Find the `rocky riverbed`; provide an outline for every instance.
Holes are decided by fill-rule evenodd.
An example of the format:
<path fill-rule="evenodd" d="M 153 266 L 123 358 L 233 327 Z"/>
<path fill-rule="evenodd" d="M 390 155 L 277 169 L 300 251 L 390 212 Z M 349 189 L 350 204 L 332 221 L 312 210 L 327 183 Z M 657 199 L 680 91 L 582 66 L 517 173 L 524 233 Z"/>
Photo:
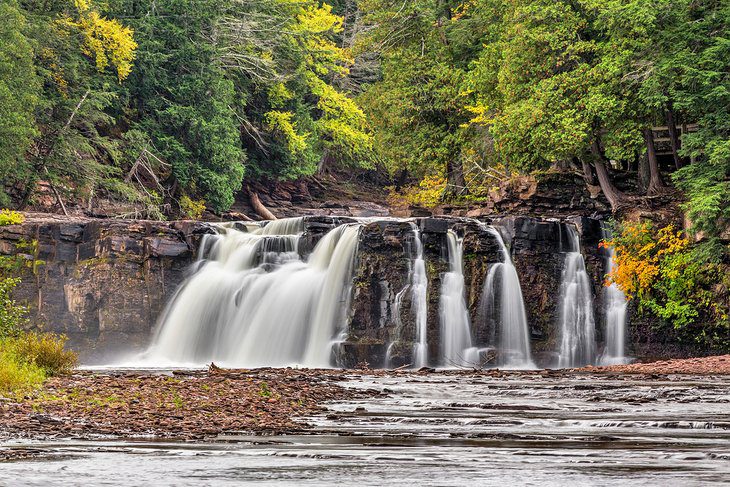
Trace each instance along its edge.
<path fill-rule="evenodd" d="M 142 437 L 198 440 L 229 434 L 249 434 L 260 435 L 306 433 L 312 425 L 302 419 L 323 412 L 332 401 L 347 402 L 391 394 L 387 387 L 379 387 L 377 381 L 392 378 L 409 378 L 413 380 L 437 374 L 467 386 L 482 378 L 503 379 L 525 378 L 532 380 L 569 381 L 576 377 L 591 376 L 603 378 L 641 376 L 651 380 L 673 375 L 730 376 L 730 355 L 721 356 L 569 370 L 506 371 L 461 369 L 440 371 L 428 368 L 418 370 L 357 370 L 270 368 L 243 370 L 222 369 L 213 365 L 206 370 L 160 370 L 154 371 L 116 370 L 82 371 L 49 380 L 41 390 L 21 398 L 0 398 L 0 437 L 11 438 L 97 438 L 101 437 L 132 438 Z M 374 381 L 372 388 L 351 387 L 360 382 Z"/>
<path fill-rule="evenodd" d="M 80 438 L 103 437 L 147 437 L 195 440 L 226 433 L 269 434 L 299 432 L 307 429 L 307 424 L 296 419 L 318 413 L 326 401 L 350 399 L 370 392 L 343 388 L 336 383 L 343 380 L 346 372 L 334 370 L 261 369 L 251 370 L 226 370 L 213 367 L 204 371 L 84 371 L 50 380 L 42 390 L 18 400 L 7 398 L 0 402 L 0 436 L 35 438 L 68 437 Z"/>
<path fill-rule="evenodd" d="M 730 376 L 721 372 L 668 373 L 667 364 L 656 363 L 653 370 L 646 364 L 617 369 L 560 371 L 434 370 L 406 371 L 260 369 L 256 370 L 161 372 L 85 372 L 51 381 L 43 392 L 18 402 L 3 401 L 0 448 L 0 484 L 27 485 L 142 485 L 238 485 L 242 483 L 314 485 L 502 485 L 508 477 L 514 485 L 602 485 L 631 482 L 646 485 L 702 485 L 725 482 L 730 474 Z M 724 365 L 723 356 L 704 361 Z"/>

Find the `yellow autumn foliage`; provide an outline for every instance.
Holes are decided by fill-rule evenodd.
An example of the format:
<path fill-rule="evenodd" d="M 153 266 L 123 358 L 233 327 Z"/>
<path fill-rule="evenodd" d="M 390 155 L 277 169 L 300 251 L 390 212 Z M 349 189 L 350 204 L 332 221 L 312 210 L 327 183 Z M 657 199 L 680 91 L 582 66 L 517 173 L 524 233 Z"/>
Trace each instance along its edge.
<path fill-rule="evenodd" d="M 434 208 L 440 203 L 446 186 L 446 179 L 442 174 L 426 175 L 419 183 L 418 186 L 413 186 L 405 188 L 400 193 L 391 188 L 388 198 L 389 203 L 394 206 L 407 205 L 420 206 L 426 208 Z"/>
<path fill-rule="evenodd" d="M 672 278 L 663 267 L 662 263 L 665 258 L 685 251 L 690 244 L 689 240 L 671 225 L 662 228 L 655 232 L 651 225 L 645 222 L 627 222 L 622 225 L 621 235 L 602 243 L 603 247 L 613 247 L 615 251 L 615 265 L 608 275 L 608 280 L 615 283 L 629 296 L 635 295 L 641 297 L 649 293 L 652 287 L 659 277 L 666 278 Z"/>
<path fill-rule="evenodd" d="M 97 70 L 102 71 L 110 65 L 116 69 L 118 78 L 120 82 L 130 75 L 137 45 L 133 37 L 133 30 L 123 25 L 118 21 L 107 19 L 100 14 L 90 0 L 73 0 L 77 16 L 73 17 L 67 15 L 58 20 L 61 26 L 78 31 L 83 39 L 81 47 L 83 53 L 95 60 Z"/>

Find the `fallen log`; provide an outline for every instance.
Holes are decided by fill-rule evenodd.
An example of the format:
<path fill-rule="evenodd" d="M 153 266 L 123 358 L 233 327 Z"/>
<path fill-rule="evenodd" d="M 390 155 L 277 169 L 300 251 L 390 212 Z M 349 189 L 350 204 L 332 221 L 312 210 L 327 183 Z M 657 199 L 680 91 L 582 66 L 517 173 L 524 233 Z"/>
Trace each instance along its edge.
<path fill-rule="evenodd" d="M 276 220 L 277 218 L 269 209 L 264 206 L 259 197 L 257 192 L 249 188 L 248 190 L 249 198 L 252 207 L 257 215 L 263 219 L 268 220 Z"/>

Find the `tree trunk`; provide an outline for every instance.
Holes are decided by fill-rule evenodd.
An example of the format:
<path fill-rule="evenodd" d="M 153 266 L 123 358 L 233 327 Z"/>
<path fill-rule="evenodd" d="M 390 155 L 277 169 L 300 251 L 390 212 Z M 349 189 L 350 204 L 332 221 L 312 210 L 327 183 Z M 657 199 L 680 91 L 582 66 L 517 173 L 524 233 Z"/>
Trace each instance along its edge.
<path fill-rule="evenodd" d="M 463 172 L 463 166 L 460 160 L 459 161 L 449 160 L 447 163 L 447 180 L 446 195 L 463 195 L 468 194 Z"/>
<path fill-rule="evenodd" d="M 674 114 L 670 104 L 669 106 L 668 104 L 666 112 L 666 122 L 669 130 L 670 140 L 674 162 L 677 169 L 681 169 L 685 165 L 683 159 L 679 155 L 679 150 L 681 147 L 681 143 L 677 129 Z"/>
<path fill-rule="evenodd" d="M 322 176 L 329 174 L 330 168 L 334 162 L 334 157 L 330 155 L 330 150 L 325 149 L 323 154 L 320 160 L 317 171 L 317 175 Z"/>
<path fill-rule="evenodd" d="M 585 158 L 581 158 L 580 163 L 582 167 L 583 173 L 583 177 L 587 185 L 596 186 L 596 181 L 593 169 L 589 162 Z M 573 158 L 576 159 L 578 158 Z"/>
<path fill-rule="evenodd" d="M 602 191 L 611 205 L 612 211 L 616 211 L 627 199 L 626 195 L 613 185 L 610 176 L 606 167 L 606 158 L 601 149 L 597 138 L 592 142 L 591 151 L 598 181 Z"/>
<path fill-rule="evenodd" d="M 249 195 L 249 199 L 253 209 L 258 216 L 266 220 L 276 220 L 277 218 L 274 214 L 263 205 L 256 191 L 249 188 L 248 191 Z"/>
<path fill-rule="evenodd" d="M 665 186 L 662 180 L 660 172 L 653 139 L 653 133 L 651 128 L 644 129 L 644 134 L 647 150 L 647 158 L 650 176 L 649 185 L 647 191 L 647 195 L 655 195 L 660 193 L 664 190 Z"/>
<path fill-rule="evenodd" d="M 640 192 L 646 193 L 649 187 L 650 178 L 650 174 L 648 161 L 646 153 L 640 155 L 638 159 L 637 178 L 638 188 Z"/>

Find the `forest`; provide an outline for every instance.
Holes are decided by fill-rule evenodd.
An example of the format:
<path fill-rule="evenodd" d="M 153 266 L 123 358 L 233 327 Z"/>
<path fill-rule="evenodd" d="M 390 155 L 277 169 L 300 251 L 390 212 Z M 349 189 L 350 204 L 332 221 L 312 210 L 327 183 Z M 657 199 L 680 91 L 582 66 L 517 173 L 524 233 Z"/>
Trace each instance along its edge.
<path fill-rule="evenodd" d="M 509 0 L 345 0 L 328 3 L 306 0 L 2 0 L 0 18 L 0 204 L 17 210 L 32 207 L 40 187 L 49 187 L 65 213 L 64 201 L 83 202 L 97 196 L 132 202 L 143 210 L 127 216 L 155 219 L 198 217 L 206 210 L 218 215 L 230 208 L 239 192 L 254 182 L 300 180 L 338 172 L 375 172 L 414 202 L 481 201 L 493 185 L 520 175 L 560 171 L 581 173 L 585 185 L 600 189 L 616 216 L 615 240 L 622 271 L 612 278 L 676 328 L 699 322 L 716 323 L 702 340 L 725 343 L 728 335 L 727 278 L 730 177 L 730 5 L 723 1 L 669 0 Z M 664 196 L 681 203 L 685 228 L 649 222 L 622 224 L 622 212 Z M 660 163 L 655 145 L 654 127 L 666 127 L 670 165 Z"/>

